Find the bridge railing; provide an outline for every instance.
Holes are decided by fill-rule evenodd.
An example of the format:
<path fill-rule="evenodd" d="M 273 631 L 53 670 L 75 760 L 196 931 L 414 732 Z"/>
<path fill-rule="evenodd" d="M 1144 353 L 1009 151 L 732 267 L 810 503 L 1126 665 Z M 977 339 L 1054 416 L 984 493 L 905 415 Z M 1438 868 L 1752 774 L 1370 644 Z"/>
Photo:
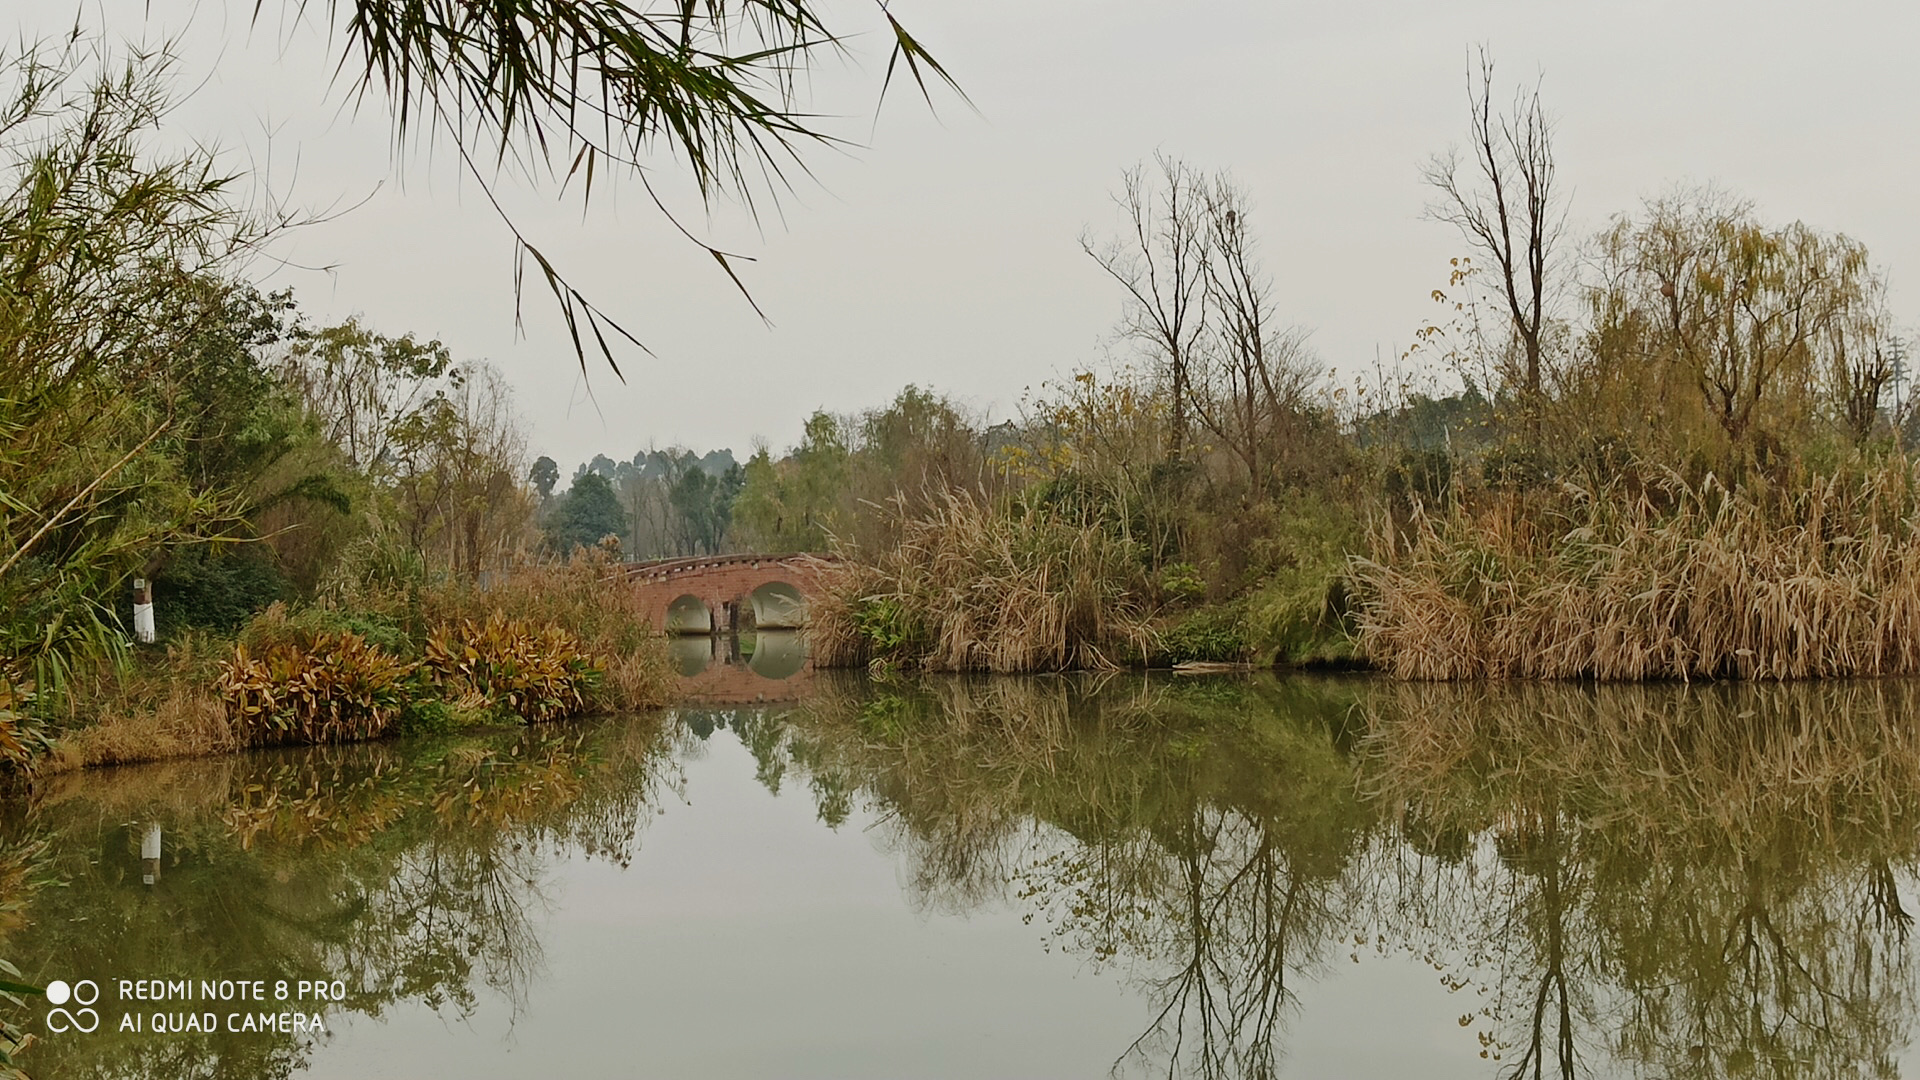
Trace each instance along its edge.
<path fill-rule="evenodd" d="M 683 557 L 622 564 L 621 570 L 628 577 L 664 577 L 685 571 L 767 563 L 813 562 L 834 563 L 839 561 L 837 556 L 805 553 L 768 554 L 743 553 L 737 554 Z"/>

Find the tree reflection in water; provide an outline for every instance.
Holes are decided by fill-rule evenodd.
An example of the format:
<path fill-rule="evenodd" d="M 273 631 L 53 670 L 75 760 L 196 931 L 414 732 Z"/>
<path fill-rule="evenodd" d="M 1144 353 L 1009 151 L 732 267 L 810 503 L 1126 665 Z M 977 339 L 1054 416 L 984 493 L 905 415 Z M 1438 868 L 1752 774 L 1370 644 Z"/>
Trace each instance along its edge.
<path fill-rule="evenodd" d="M 780 753 L 844 805 L 854 791 L 880 815 L 893 847 L 907 858 L 911 892 L 922 907 L 957 911 L 1012 897 L 1047 927 L 1050 942 L 1129 972 L 1154 998 L 1157 1015 L 1148 1030 L 1121 1052 L 1115 1069 L 1261 1078 L 1276 1073 L 1281 1029 L 1301 976 L 1317 967 L 1349 923 L 1345 869 L 1365 842 L 1370 818 L 1354 787 L 1343 719 L 1352 694 L 1323 684 L 1221 681 L 1165 686 L 1128 679 L 944 680 L 909 686 L 826 692 L 787 718 Z"/>
<path fill-rule="evenodd" d="M 6 939 L 7 954 L 32 977 L 182 979 L 341 979 L 347 985 L 344 1003 L 306 1010 L 376 1016 L 399 1002 L 419 1002 L 463 1016 L 475 1009 L 480 986 L 496 991 L 517 1011 L 542 963 L 538 923 L 553 862 L 575 854 L 627 864 L 653 806 L 680 783 L 675 758 L 689 736 L 654 720 L 570 728 L 534 728 L 423 745 L 366 745 L 252 755 L 227 761 L 121 770 L 110 784 L 59 776 L 4 823 L 7 851 L 31 836 L 53 836 L 32 886 L 9 894 L 24 907 L 25 925 Z M 86 1039 L 48 1039 L 32 1050 L 31 1071 L 39 1077 L 286 1077 L 303 1067 L 312 1047 L 311 1036 L 224 1032 L 146 1037 L 104 1026 Z M 165 841 L 161 874 L 145 886 L 140 843 L 156 823 Z M 191 1001 L 157 1008 L 200 1012 L 210 1006 Z"/>
<path fill-rule="evenodd" d="M 1497 1075 L 1564 1078 L 1596 1072 L 1688 1077 L 1893 1075 L 1909 1035 L 1915 995 L 1900 884 L 1912 880 L 1920 821 L 1920 736 L 1905 721 L 1920 699 L 1905 683 L 1685 687 L 1413 686 L 1375 681 L 1257 679 L 1165 684 L 1134 680 L 957 680 L 833 690 L 781 720 L 755 719 L 751 743 L 764 775 L 807 774 L 830 824 L 862 800 L 886 822 L 921 905 L 945 911 L 1013 898 L 1063 947 L 1124 972 L 1153 997 L 1157 1019 L 1118 1059 L 1115 1070 L 1248 1078 L 1274 1075 L 1301 987 L 1334 952 L 1407 953 L 1435 966 L 1447 988 L 1476 1002 L 1460 1018 Z"/>
<path fill-rule="evenodd" d="M 1465 882 L 1486 860 L 1425 867 L 1431 888 L 1401 895 L 1425 934 L 1440 926 L 1464 927 L 1430 938 L 1494 979 L 1496 1004 L 1484 1014 L 1516 1057 L 1515 1075 L 1573 1075 L 1582 1042 L 1640 1073 L 1682 1077 L 1895 1075 L 1914 1009 L 1914 981 L 1899 882 L 1913 880 L 1920 781 L 1920 737 L 1906 719 L 1920 701 L 1905 682 L 1586 689 L 1561 687 L 1381 689 L 1369 701 L 1375 733 L 1366 765 L 1388 819 L 1419 819 L 1443 830 L 1491 837 L 1500 868 L 1477 888 Z M 1410 929 L 1387 919 L 1386 934 Z"/>
<path fill-rule="evenodd" d="M 1269 1078 L 1281 1068 L 1290 1022 L 1330 963 L 1371 953 L 1424 960 L 1461 1001 L 1462 1052 L 1484 1054 L 1489 1075 L 1543 1078 L 1606 1074 L 1699 1078 L 1896 1075 L 1916 1008 L 1908 900 L 1920 837 L 1920 694 L 1902 682 L 1711 687 L 1421 686 L 1355 679 L 954 679 L 877 682 L 818 678 L 819 696 L 798 707 L 691 710 L 672 718 L 532 729 L 419 744 L 289 751 L 51 781 L 0 823 L 0 936 L 29 977 L 344 978 L 349 992 L 337 1011 L 376 1016 L 405 1002 L 469 1014 L 487 989 L 517 1009 L 543 965 L 539 930 L 557 860 L 582 855 L 627 864 L 653 809 L 682 788 L 679 766 L 722 730 L 741 739 L 767 789 L 806 791 L 827 826 L 864 818 L 906 865 L 909 897 L 921 910 L 962 912 L 1011 902 L 1057 947 L 1119 974 L 1151 999 L 1151 1023 L 1114 1052 L 1116 1073 Z M 154 1039 L 105 1032 L 35 1047 L 32 1067 L 44 1077 L 287 1077 L 312 1050 L 306 1036 L 219 1033 Z"/>

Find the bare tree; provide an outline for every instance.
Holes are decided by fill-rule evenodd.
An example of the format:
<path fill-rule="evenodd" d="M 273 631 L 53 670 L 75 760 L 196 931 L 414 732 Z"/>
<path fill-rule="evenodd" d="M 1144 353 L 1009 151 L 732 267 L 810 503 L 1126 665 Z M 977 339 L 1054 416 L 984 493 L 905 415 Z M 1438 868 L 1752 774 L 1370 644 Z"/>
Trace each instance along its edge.
<path fill-rule="evenodd" d="M 1191 392 L 1195 415 L 1243 462 L 1255 495 L 1262 494 L 1303 413 L 1317 370 L 1301 327 L 1281 326 L 1273 304 L 1272 283 L 1258 263 L 1256 243 L 1249 231 L 1249 205 L 1245 192 L 1223 171 L 1205 185 L 1203 208 L 1208 256 L 1203 266 L 1206 291 L 1207 332 L 1197 353 L 1196 376 Z"/>
<path fill-rule="evenodd" d="M 1517 92 L 1510 113 L 1495 116 L 1491 107 L 1494 62 L 1483 47 L 1468 78 L 1470 165 L 1463 167 L 1458 148 L 1432 158 L 1425 170 L 1425 178 L 1440 194 L 1427 210 L 1429 217 L 1455 226 L 1477 253 L 1485 257 L 1499 276 L 1494 286 L 1504 303 L 1519 365 L 1517 374 L 1530 415 L 1537 421 L 1542 382 L 1542 338 L 1552 306 L 1549 297 L 1551 260 L 1564 226 L 1564 207 L 1557 189 L 1551 120 L 1542 106 L 1538 86 Z"/>
<path fill-rule="evenodd" d="M 1083 234 L 1082 249 L 1127 291 L 1128 299 L 1121 332 L 1147 345 L 1164 371 L 1171 395 L 1170 456 L 1180 458 L 1185 450 L 1194 353 L 1206 323 L 1208 240 L 1205 218 L 1206 180 L 1198 171 L 1176 158 L 1156 153 L 1157 176 L 1149 177 L 1143 164 L 1126 171 L 1121 192 L 1115 198 L 1127 222 L 1125 235 L 1103 243 Z"/>

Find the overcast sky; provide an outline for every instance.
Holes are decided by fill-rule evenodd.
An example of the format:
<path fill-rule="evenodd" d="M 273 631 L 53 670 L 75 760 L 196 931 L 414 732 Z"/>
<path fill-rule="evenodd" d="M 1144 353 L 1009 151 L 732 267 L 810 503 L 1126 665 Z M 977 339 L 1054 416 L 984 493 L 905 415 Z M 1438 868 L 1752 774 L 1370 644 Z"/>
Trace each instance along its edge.
<path fill-rule="evenodd" d="M 488 358 L 505 372 L 538 451 L 571 466 L 599 451 L 623 458 L 646 446 L 790 446 L 812 409 L 853 410 L 882 403 L 907 382 L 934 387 L 998 418 L 1015 411 L 1024 389 L 1104 357 L 1121 299 L 1077 245 L 1082 230 L 1109 231 L 1120 170 L 1160 149 L 1235 174 L 1254 197 L 1256 229 L 1284 317 L 1308 327 L 1326 364 L 1352 373 L 1405 349 L 1463 244 L 1444 226 L 1424 221 L 1420 164 L 1464 135 L 1464 73 L 1472 46 L 1488 43 L 1507 86 L 1542 75 L 1577 233 L 1678 182 L 1714 181 L 1754 200 L 1766 217 L 1848 232 L 1890 270 L 1900 318 L 1920 321 L 1920 219 L 1913 200 L 1920 150 L 1920 68 L 1910 56 L 1920 15 L 1910 4 L 1427 2 L 1287 4 L 1124 0 L 894 0 L 893 9 L 959 78 L 980 112 L 936 94 L 936 111 L 897 91 L 872 123 L 886 43 L 868 0 L 831 0 L 844 25 L 870 31 L 815 74 L 811 99 L 858 148 L 811 153 L 812 175 L 755 222 L 732 206 L 705 215 L 680 183 L 667 185 L 689 223 L 715 243 L 758 260 L 742 272 L 772 325 L 763 324 L 702 252 L 671 233 L 636 189 L 598 189 L 592 209 L 511 183 L 507 200 L 522 225 L 592 297 L 638 332 L 660 357 L 625 356 L 626 384 L 595 364 L 584 381 L 550 306 L 530 295 L 524 336 L 515 334 L 509 236 L 446 154 L 421 146 L 396 155 L 383 101 L 353 106 L 319 1 L 298 26 L 273 10 L 252 25 L 253 0 L 96 0 L 80 8 L 37 0 L 0 0 L 25 39 L 54 34 L 78 21 L 125 42 L 178 38 L 186 100 L 172 133 L 214 144 L 282 198 L 307 208 L 356 207 L 291 237 L 254 270 L 326 321 L 358 313 L 379 331 L 441 337 L 460 358 Z"/>

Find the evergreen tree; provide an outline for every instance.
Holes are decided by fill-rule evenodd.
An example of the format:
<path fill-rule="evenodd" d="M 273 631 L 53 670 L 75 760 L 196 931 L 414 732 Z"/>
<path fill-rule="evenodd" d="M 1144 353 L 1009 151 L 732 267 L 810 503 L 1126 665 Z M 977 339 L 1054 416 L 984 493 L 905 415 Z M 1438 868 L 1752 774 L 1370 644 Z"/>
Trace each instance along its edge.
<path fill-rule="evenodd" d="M 543 502 L 551 498 L 559 476 L 558 464 L 551 458 L 542 454 L 533 464 L 530 471 L 529 479 L 536 489 Z"/>
<path fill-rule="evenodd" d="M 625 530 L 625 515 L 609 480 L 598 472 L 586 471 L 576 477 L 563 500 L 549 517 L 545 527 L 549 545 L 562 552 L 570 552 L 576 547 L 591 547 L 608 535 L 619 537 Z"/>

